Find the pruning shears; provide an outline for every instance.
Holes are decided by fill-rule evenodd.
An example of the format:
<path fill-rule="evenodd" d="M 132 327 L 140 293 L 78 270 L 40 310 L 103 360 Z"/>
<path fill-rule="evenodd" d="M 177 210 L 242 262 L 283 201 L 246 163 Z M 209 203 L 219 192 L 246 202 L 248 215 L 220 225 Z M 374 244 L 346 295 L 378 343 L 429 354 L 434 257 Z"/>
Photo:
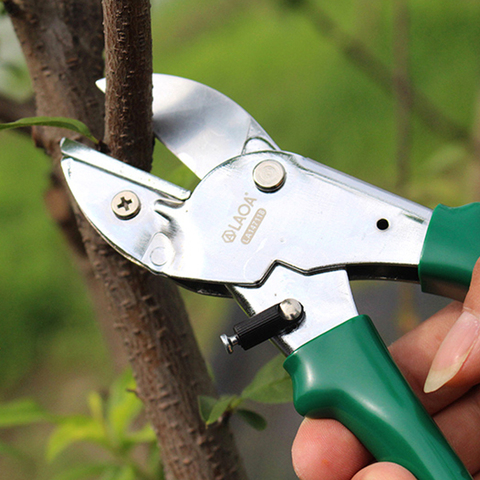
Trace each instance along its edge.
<path fill-rule="evenodd" d="M 66 139 L 62 143 L 62 166 L 68 185 L 85 216 L 102 236 L 124 256 L 154 273 L 169 276 L 181 285 L 202 294 L 233 297 L 250 317 L 234 327 L 234 334 L 221 336 L 229 353 L 238 345 L 246 349 L 270 338 L 287 357 L 284 366 L 293 379 L 295 407 L 300 414 L 317 418 L 335 418 L 349 428 L 378 460 L 396 462 L 410 470 L 418 480 L 449 480 L 472 479 L 467 471 L 410 388 L 390 356 L 369 317 L 358 314 L 348 282 L 359 279 L 381 279 L 420 282 L 424 291 L 462 300 L 468 288 L 474 264 L 480 254 L 480 203 L 453 208 L 440 205 L 434 211 L 296 154 L 283 151 L 245 110 L 221 93 L 194 81 L 167 75 L 154 75 L 153 129 L 157 138 L 202 180 L 192 192 L 130 166 L 83 145 Z"/>

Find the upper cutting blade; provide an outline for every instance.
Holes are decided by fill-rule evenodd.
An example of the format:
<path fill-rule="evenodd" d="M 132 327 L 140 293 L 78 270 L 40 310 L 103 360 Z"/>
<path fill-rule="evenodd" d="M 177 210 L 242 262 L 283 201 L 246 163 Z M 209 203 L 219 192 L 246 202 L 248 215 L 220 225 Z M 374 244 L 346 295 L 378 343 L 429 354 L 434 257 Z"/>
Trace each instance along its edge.
<path fill-rule="evenodd" d="M 209 87 L 188 79 L 162 74 L 153 74 L 153 130 L 158 139 L 200 178 L 225 161 L 244 153 L 266 150 L 279 150 L 275 143 L 256 121 L 242 108 L 228 97 Z M 100 89 L 105 91 L 106 85 L 105 78 L 96 82 Z"/>

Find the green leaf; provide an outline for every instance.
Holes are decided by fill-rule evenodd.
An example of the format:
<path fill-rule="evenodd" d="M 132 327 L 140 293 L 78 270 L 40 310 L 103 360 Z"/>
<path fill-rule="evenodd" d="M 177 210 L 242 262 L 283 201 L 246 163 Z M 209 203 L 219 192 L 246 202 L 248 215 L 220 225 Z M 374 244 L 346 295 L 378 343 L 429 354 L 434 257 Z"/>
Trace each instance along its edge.
<path fill-rule="evenodd" d="M 278 355 L 267 363 L 259 370 L 251 383 L 244 390 L 241 395 L 241 399 L 248 399 L 263 403 L 269 403 L 274 404 L 291 402 L 293 397 L 293 392 L 291 380 L 289 375 L 283 368 L 284 356 Z"/>
<path fill-rule="evenodd" d="M 217 398 L 202 395 L 198 397 L 199 409 L 201 418 L 206 422 L 207 422 L 214 407 L 218 400 Z"/>
<path fill-rule="evenodd" d="M 101 478 L 101 480 L 138 480 L 135 470 L 132 467 L 128 466 L 121 467 L 117 466 L 113 466 L 107 470 Z"/>
<path fill-rule="evenodd" d="M 95 143 L 99 143 L 97 139 L 92 135 L 88 127 L 82 122 L 78 120 L 64 117 L 51 117 L 40 116 L 36 117 L 29 117 L 18 120 L 14 122 L 0 124 L 0 131 L 5 130 L 25 127 L 42 126 L 62 128 L 79 133 Z"/>
<path fill-rule="evenodd" d="M 107 420 L 109 429 L 116 440 L 123 440 L 126 436 L 133 420 L 136 418 L 143 408 L 141 400 L 135 395 L 134 390 L 136 388 L 131 369 L 127 369 L 114 383 L 111 388 L 109 398 L 107 404 Z"/>
<path fill-rule="evenodd" d="M 22 399 L 5 404 L 0 404 L 0 428 L 6 428 L 42 422 L 54 421 L 55 417 L 33 400 L 29 399 Z"/>
<path fill-rule="evenodd" d="M 150 424 L 146 424 L 143 428 L 134 432 L 128 434 L 127 440 L 132 444 L 137 445 L 135 444 L 145 443 L 156 442 L 157 439 L 154 431 Z"/>
<path fill-rule="evenodd" d="M 244 421 L 254 428 L 259 431 L 265 430 L 267 426 L 267 422 L 265 418 L 259 414 L 253 411 L 245 409 L 239 409 L 235 411 Z"/>
<path fill-rule="evenodd" d="M 48 442 L 46 455 L 48 460 L 52 461 L 62 452 L 71 445 L 77 442 L 86 442 L 98 444 L 108 448 L 108 439 L 103 425 L 94 419 L 84 416 L 75 416 L 64 419 L 57 429 L 52 433 Z"/>
<path fill-rule="evenodd" d="M 104 420 L 103 405 L 103 401 L 101 397 L 97 391 L 91 391 L 88 396 L 88 403 L 91 415 L 93 419 L 102 424 Z"/>
<path fill-rule="evenodd" d="M 223 396 L 218 399 L 207 396 L 200 396 L 198 398 L 201 417 L 207 425 L 213 424 L 215 422 L 228 411 L 232 411 L 238 403 L 239 397 L 235 396 Z"/>
<path fill-rule="evenodd" d="M 90 465 L 86 465 L 76 466 L 63 471 L 53 477 L 52 480 L 78 480 L 86 478 L 90 479 L 94 476 L 102 475 L 113 467 L 109 464 L 92 464 Z"/>

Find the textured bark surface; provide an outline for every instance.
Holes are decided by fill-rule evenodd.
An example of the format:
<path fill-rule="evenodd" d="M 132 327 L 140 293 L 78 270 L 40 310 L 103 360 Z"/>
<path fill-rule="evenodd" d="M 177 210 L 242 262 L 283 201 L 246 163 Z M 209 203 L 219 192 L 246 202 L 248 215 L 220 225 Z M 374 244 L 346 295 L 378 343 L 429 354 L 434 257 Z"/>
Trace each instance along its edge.
<path fill-rule="evenodd" d="M 4 5 L 12 20 L 26 59 L 34 89 L 37 115 L 74 117 L 88 124 L 93 134 L 98 138 L 103 137 L 103 96 L 94 85 L 94 81 L 103 75 L 103 34 L 101 28 L 101 8 L 98 0 L 84 0 L 80 2 L 71 0 L 5 0 Z M 37 128 L 33 138 L 55 159 L 59 159 L 58 138 L 68 133 L 61 131 L 54 131 Z"/>
<path fill-rule="evenodd" d="M 151 169 L 153 147 L 152 118 L 152 50 L 150 2 L 146 0 L 103 0 L 104 17 L 106 74 L 107 81 L 105 131 L 105 141 L 114 157 L 147 171 Z"/>
<path fill-rule="evenodd" d="M 223 422 L 206 428 L 199 415 L 197 401 L 198 394 L 214 395 L 214 389 L 196 342 L 179 293 L 171 282 L 152 275 L 129 262 L 112 250 L 93 230 L 81 215 L 76 214 L 83 243 L 79 242 L 70 220 L 70 208 L 65 205 L 58 206 L 59 198 L 64 197 L 61 175 L 54 173 L 55 209 L 61 222 L 68 226 L 69 236 L 80 253 L 86 251 L 95 272 L 111 302 L 113 315 L 134 371 L 139 396 L 145 403 L 148 416 L 158 437 L 168 478 L 199 480 L 244 479 L 245 475 L 237 454 L 233 439 L 227 425 Z M 93 83 L 102 76 L 103 62 L 102 10 L 99 0 L 6 0 L 5 5 L 14 25 L 28 63 L 35 94 L 38 115 L 71 117 L 85 122 L 97 138 L 103 138 L 103 96 Z M 107 91 L 106 142 L 113 155 L 140 168 L 150 169 L 152 149 L 151 113 L 151 51 L 149 2 L 142 0 L 130 1 L 106 0 L 104 4 L 108 87 Z M 58 142 L 63 135 L 75 138 L 75 134 L 57 129 L 41 128 L 34 131 L 35 142 L 52 156 L 56 173 L 60 156 Z M 85 268 L 86 276 L 91 275 L 91 270 Z"/>
<path fill-rule="evenodd" d="M 3 123 L 13 122 L 22 118 L 26 117 L 35 116 L 35 107 L 33 99 L 23 102 L 18 102 L 0 94 L 0 121 Z M 29 131 L 31 129 L 24 129 Z"/>

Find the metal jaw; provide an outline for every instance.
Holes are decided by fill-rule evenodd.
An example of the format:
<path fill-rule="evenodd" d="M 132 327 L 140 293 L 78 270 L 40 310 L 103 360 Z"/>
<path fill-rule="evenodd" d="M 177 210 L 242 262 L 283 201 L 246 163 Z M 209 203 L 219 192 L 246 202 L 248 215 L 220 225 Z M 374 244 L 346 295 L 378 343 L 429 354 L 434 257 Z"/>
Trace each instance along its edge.
<path fill-rule="evenodd" d="M 303 343 L 307 337 L 315 336 L 357 314 L 348 284 L 349 278 L 377 278 L 418 280 L 417 268 L 431 213 L 429 209 L 379 189 L 306 158 L 280 150 L 258 124 L 242 109 L 228 98 L 209 88 L 188 80 L 161 75 L 154 77 L 154 125 L 157 136 L 203 180 L 192 193 L 71 141 L 64 141 L 62 165 L 69 185 L 80 207 L 93 225 L 114 247 L 130 259 L 156 273 L 166 275 L 202 293 L 233 295 L 249 314 L 258 313 L 290 297 L 302 302 L 307 318 L 298 329 L 276 340 L 286 353 Z"/>
<path fill-rule="evenodd" d="M 66 157 L 62 164 L 71 189 L 83 211 L 96 228 L 117 248 L 155 273 L 161 273 L 180 280 L 250 286 L 260 286 L 275 265 L 280 264 L 306 275 L 344 268 L 355 278 L 402 278 L 414 280 L 430 212 L 426 209 L 297 155 L 281 152 L 262 152 L 243 155 L 227 161 L 206 176 L 192 193 L 69 141 L 64 141 L 61 148 Z M 133 192 L 141 206 L 135 216 L 121 215 L 112 203 L 115 198 L 122 205 L 121 192 Z M 261 165 L 275 163 L 283 174 L 279 181 L 277 170 L 272 173 L 274 186 L 259 185 L 255 175 Z M 159 249 L 165 253 L 160 258 Z"/>

